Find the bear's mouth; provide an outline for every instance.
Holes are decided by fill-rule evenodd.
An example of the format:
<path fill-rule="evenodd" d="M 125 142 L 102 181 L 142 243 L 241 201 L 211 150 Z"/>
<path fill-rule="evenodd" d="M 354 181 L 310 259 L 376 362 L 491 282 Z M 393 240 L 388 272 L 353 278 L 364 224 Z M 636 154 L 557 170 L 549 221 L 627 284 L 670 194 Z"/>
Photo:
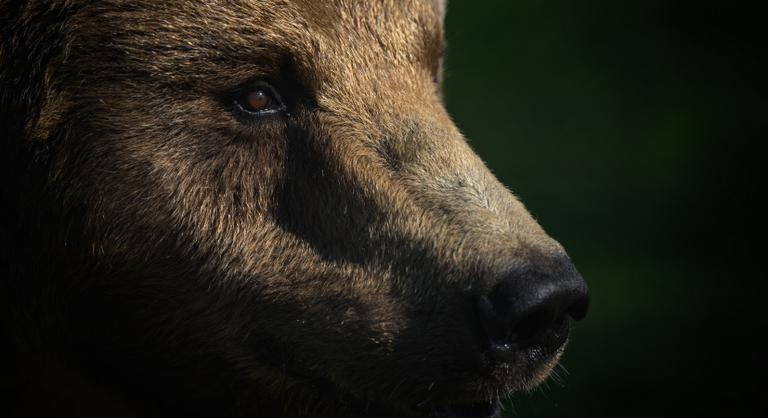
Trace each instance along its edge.
<path fill-rule="evenodd" d="M 307 390 L 319 399 L 334 399 L 339 405 L 344 405 L 350 416 L 365 416 L 371 418 L 389 418 L 395 416 L 413 418 L 496 418 L 500 416 L 503 399 L 515 392 L 533 387 L 544 380 L 564 349 L 566 343 L 562 340 L 550 348 L 532 347 L 516 350 L 511 362 L 494 362 L 486 352 L 481 368 L 473 372 L 472 378 L 445 382 L 429 396 L 418 386 L 405 391 L 405 397 L 391 396 L 382 398 L 381 391 L 359 391 L 357 387 L 329 377 L 324 371 L 281 343 L 260 339 L 261 346 L 274 348 L 267 351 L 273 356 L 280 352 L 280 358 L 270 358 L 269 364 L 280 364 L 280 372 L 294 378 L 295 390 Z"/>
<path fill-rule="evenodd" d="M 425 410 L 420 408 L 414 409 L 407 408 L 402 409 L 382 403 L 376 403 L 366 402 L 364 408 L 360 405 L 361 408 L 352 408 L 358 415 L 372 417 L 386 417 L 388 418 L 393 416 L 433 418 L 495 418 L 499 417 L 502 409 L 502 405 L 501 401 L 497 399 L 492 400 L 463 403 L 456 403 L 441 405 L 437 405 Z"/>
<path fill-rule="evenodd" d="M 483 399 L 446 402 L 445 400 L 426 405 L 419 406 L 407 403 L 403 404 L 395 401 L 383 401 L 374 396 L 356 394 L 349 392 L 325 379 L 314 378 L 312 385 L 315 389 L 319 389 L 324 399 L 333 398 L 338 399 L 340 404 L 346 405 L 351 416 L 363 416 L 371 418 L 390 418 L 394 416 L 413 418 L 496 418 L 500 416 L 502 409 L 502 401 L 498 398 Z"/>
<path fill-rule="evenodd" d="M 433 414 L 434 418 L 493 418 L 499 416 L 501 409 L 501 402 L 497 400 L 468 404 L 459 404 L 442 407 L 437 409 Z"/>
<path fill-rule="evenodd" d="M 484 382 L 470 390 L 466 389 L 453 391 L 453 395 L 442 396 L 427 403 L 414 404 L 409 400 L 383 400 L 379 397 L 371 394 L 351 391 L 343 385 L 321 376 L 308 374 L 308 367 L 300 371 L 289 368 L 291 376 L 304 383 L 311 382 L 308 386 L 319 393 L 322 399 L 337 399 L 340 404 L 345 405 L 352 416 L 365 416 L 371 418 L 389 418 L 395 416 L 414 418 L 499 418 L 502 410 L 502 399 L 518 390 L 535 386 L 547 376 L 553 360 L 557 360 L 557 355 L 544 356 L 548 361 L 544 361 L 540 353 L 529 353 L 528 357 L 535 357 L 531 370 L 515 371 L 526 376 L 521 380 L 512 382 L 505 379 L 505 375 L 492 382 Z M 486 392 L 490 398 L 476 397 L 478 391 Z M 543 363 L 549 363 L 546 367 Z"/>

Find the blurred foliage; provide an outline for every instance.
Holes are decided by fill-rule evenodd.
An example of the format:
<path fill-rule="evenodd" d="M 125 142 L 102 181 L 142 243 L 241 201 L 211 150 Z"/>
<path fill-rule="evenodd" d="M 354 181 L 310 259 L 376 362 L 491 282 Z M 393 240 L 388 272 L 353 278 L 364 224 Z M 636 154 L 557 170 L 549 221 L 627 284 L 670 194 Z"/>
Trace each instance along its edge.
<path fill-rule="evenodd" d="M 766 46 L 763 35 L 765 13 L 746 3 L 691 3 L 657 0 L 616 2 L 605 0 L 569 1 L 501 0 L 478 2 L 450 1 L 447 26 L 446 100 L 452 116 L 489 167 L 520 197 L 549 233 L 563 243 L 591 287 L 593 300 L 588 320 L 577 324 L 559 377 L 532 393 L 516 395 L 509 404 L 507 417 L 594 417 L 702 416 L 719 412 L 729 417 L 768 416 L 767 402 L 760 399 L 766 371 L 761 334 L 768 332 L 759 299 L 768 296 L 761 264 L 764 208 L 755 197 L 765 192 L 760 167 L 766 151 Z"/>

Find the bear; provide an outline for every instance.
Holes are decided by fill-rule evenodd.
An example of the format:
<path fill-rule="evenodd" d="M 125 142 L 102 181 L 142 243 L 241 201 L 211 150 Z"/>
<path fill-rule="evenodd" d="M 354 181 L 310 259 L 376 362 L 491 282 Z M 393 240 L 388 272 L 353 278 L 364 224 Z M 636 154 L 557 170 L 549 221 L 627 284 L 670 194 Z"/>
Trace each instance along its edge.
<path fill-rule="evenodd" d="M 2 134 L 3 253 L 0 292 L 4 407 L 8 416 L 123 417 L 375 417 L 496 418 L 506 396 L 541 383 L 562 355 L 573 322 L 586 316 L 590 291 L 560 244 L 552 239 L 471 149 L 446 111 L 441 94 L 445 0 L 172 0 L 3 0 L 0 4 L 0 123 Z"/>

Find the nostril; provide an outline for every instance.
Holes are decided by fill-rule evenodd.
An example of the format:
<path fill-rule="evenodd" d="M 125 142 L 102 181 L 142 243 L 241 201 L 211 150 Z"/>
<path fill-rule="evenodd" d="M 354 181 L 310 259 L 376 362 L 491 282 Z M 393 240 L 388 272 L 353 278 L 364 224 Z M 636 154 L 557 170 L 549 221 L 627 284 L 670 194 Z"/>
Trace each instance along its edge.
<path fill-rule="evenodd" d="M 549 328 L 554 321 L 555 317 L 555 312 L 543 309 L 539 309 L 523 317 L 512 326 L 508 338 L 518 344 L 522 345 L 535 340 L 538 335 Z"/>
<path fill-rule="evenodd" d="M 483 295 L 477 298 L 476 306 L 482 327 L 488 337 L 493 340 L 500 340 L 504 339 L 508 336 L 507 325 L 503 317 L 499 313 L 488 296 Z"/>
<path fill-rule="evenodd" d="M 539 309 L 533 309 L 529 312 L 517 312 L 495 304 L 487 296 L 478 297 L 477 308 L 486 336 L 496 343 L 511 344 L 523 346 L 535 341 L 542 333 L 553 328 L 553 324 L 557 322 L 559 328 L 561 322 L 567 322 L 566 315 L 558 315 L 557 311 L 546 306 Z"/>

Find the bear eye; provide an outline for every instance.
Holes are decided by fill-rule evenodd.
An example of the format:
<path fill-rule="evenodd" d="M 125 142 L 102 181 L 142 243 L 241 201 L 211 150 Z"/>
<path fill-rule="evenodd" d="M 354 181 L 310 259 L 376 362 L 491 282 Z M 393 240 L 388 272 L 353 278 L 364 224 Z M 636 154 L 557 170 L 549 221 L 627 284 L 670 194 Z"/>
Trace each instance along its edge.
<path fill-rule="evenodd" d="M 277 92 L 269 85 L 265 83 L 261 83 L 243 90 L 235 99 L 235 104 L 238 110 L 251 115 L 259 116 L 277 113 L 285 110 L 285 106 Z"/>

